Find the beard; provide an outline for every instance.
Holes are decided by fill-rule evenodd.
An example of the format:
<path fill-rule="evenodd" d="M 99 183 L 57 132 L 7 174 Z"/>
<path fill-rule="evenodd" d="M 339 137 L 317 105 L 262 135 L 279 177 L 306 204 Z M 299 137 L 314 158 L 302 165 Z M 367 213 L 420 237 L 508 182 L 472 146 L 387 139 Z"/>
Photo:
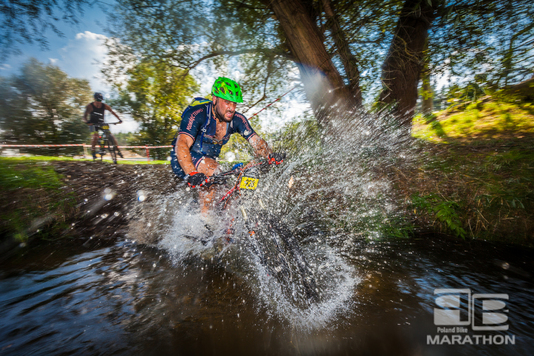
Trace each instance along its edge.
<path fill-rule="evenodd" d="M 226 111 L 226 113 L 230 113 L 232 114 L 230 118 L 227 118 L 225 114 L 220 112 L 220 110 L 217 105 L 216 107 L 215 105 L 215 114 L 216 118 L 220 121 L 226 122 L 230 122 L 232 120 L 235 113 L 236 112 Z"/>

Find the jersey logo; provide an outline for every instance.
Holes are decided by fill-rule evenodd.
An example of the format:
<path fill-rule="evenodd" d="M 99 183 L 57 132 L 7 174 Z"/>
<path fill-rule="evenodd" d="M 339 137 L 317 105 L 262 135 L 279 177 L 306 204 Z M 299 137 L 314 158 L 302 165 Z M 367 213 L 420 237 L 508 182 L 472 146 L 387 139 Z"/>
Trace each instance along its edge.
<path fill-rule="evenodd" d="M 211 101 L 203 98 L 195 98 L 191 104 L 189 105 L 191 106 L 195 106 L 202 105 L 208 103 L 212 102 Z"/>

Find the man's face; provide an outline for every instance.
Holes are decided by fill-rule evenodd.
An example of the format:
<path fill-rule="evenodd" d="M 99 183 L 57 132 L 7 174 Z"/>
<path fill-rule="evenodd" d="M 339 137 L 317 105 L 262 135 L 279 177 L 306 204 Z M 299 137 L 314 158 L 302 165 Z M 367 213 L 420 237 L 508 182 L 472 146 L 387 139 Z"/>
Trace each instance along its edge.
<path fill-rule="evenodd" d="M 218 117 L 226 122 L 230 122 L 235 114 L 236 104 L 235 102 L 229 101 L 218 97 L 214 97 L 216 98 L 215 105 L 215 107 L 217 111 Z"/>

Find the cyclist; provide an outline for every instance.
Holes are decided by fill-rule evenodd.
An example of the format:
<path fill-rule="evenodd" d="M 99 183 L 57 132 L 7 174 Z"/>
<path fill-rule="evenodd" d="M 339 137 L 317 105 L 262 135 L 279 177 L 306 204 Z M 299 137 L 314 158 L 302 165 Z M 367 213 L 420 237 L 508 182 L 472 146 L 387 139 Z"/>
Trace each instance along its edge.
<path fill-rule="evenodd" d="M 98 141 L 99 136 L 97 127 L 104 123 L 104 116 L 105 110 L 110 111 L 119 121 L 120 124 L 122 121 L 116 113 L 112 110 L 110 106 L 102 102 L 103 100 L 103 95 L 98 92 L 94 92 L 94 102 L 87 105 L 83 118 L 84 122 L 88 124 L 91 132 L 94 132 L 91 143 L 91 151 L 93 159 L 97 159 L 95 147 Z M 118 147 L 117 141 L 112 134 L 111 138 L 116 148 L 118 155 L 122 158 L 124 158 Z M 88 115 L 91 116 L 89 120 L 87 119 Z"/>
<path fill-rule="evenodd" d="M 227 143 L 233 133 L 239 133 L 251 144 L 256 155 L 268 159 L 269 163 L 281 164 L 285 155 L 272 152 L 267 143 L 255 133 L 246 117 L 240 113 L 236 112 L 236 104 L 243 102 L 241 89 L 238 83 L 225 77 L 219 77 L 212 86 L 213 101 L 197 97 L 190 106 L 183 113 L 179 132 L 172 142 L 171 161 L 171 167 L 177 176 L 184 179 L 191 188 L 199 188 L 206 184 L 209 176 L 213 175 L 218 167 L 216 160 L 220 153 L 222 146 Z M 207 212 L 213 199 L 214 189 L 199 190 L 199 196 L 203 214 Z"/>

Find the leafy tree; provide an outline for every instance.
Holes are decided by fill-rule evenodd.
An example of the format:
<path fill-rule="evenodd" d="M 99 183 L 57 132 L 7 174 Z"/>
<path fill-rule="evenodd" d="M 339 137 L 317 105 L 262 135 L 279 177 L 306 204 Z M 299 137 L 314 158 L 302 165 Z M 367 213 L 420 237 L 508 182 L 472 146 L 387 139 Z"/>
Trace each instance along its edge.
<path fill-rule="evenodd" d="M 34 144 L 52 144 L 83 143 L 90 132 L 87 126 L 82 120 L 84 105 L 91 101 L 92 97 L 91 89 L 87 80 L 71 78 L 57 66 L 45 65 L 33 58 L 22 66 L 20 73 L 9 78 L 0 78 L 0 120 L 1 138 L 5 143 Z M 76 150 L 54 149 L 48 151 L 54 153 L 65 152 L 72 152 Z M 30 150 L 42 155 L 43 151 Z"/>
<path fill-rule="evenodd" d="M 182 113 L 189 103 L 193 92 L 198 91 L 199 87 L 190 75 L 185 75 L 184 71 L 163 61 L 155 61 L 150 59 L 141 61 L 135 64 L 126 71 L 127 80 L 125 84 L 116 83 L 115 87 L 118 91 L 118 97 L 112 101 L 112 105 L 122 112 L 130 114 L 140 125 L 140 130 L 129 143 L 135 145 L 169 145 L 179 126 Z M 155 149 L 150 152 L 156 159 L 166 159 L 169 149 Z"/>
<path fill-rule="evenodd" d="M 59 36 L 63 36 L 63 33 L 55 26 L 59 21 L 63 21 L 67 23 L 74 24 L 78 23 L 77 16 L 83 14 L 83 7 L 95 2 L 90 0 L 5 0 L 0 3 L 0 50 L 0 60 L 4 60 L 8 55 L 20 53 L 16 44 L 29 43 L 38 43 L 42 49 L 48 49 L 48 41 L 44 34 L 49 28 Z"/>
<path fill-rule="evenodd" d="M 462 78 L 463 81 L 475 81 L 482 85 L 496 89 L 528 79 L 534 72 L 532 45 L 534 33 L 534 24 L 532 20 L 534 13 L 534 2 L 525 0 L 512 1 L 508 0 L 478 0 L 476 1 L 461 1 L 453 3 L 443 9 L 441 16 L 430 31 L 428 53 L 430 74 L 436 76 L 445 74 L 449 76 Z"/>
<path fill-rule="evenodd" d="M 119 146 L 123 146 L 127 145 L 131 142 L 134 142 L 135 140 L 135 133 L 131 132 L 126 133 L 122 132 L 119 132 L 112 135 L 116 138 L 116 139 Z"/>
<path fill-rule="evenodd" d="M 384 60 L 389 41 L 403 34 L 402 28 L 423 23 L 421 31 L 414 33 L 425 41 L 428 19 L 412 10 L 418 6 L 417 0 L 403 1 L 395 0 L 383 1 L 379 7 L 372 0 L 323 0 L 319 1 L 303 0 L 249 0 L 245 1 L 223 0 L 204 2 L 197 0 L 163 0 L 156 3 L 147 3 L 142 0 L 121 0 L 112 16 L 115 39 L 108 44 L 116 65 L 124 61 L 124 53 L 163 60 L 188 71 L 205 62 L 223 69 L 229 61 L 244 73 L 243 87 L 248 102 L 255 103 L 277 95 L 287 84 L 290 73 L 298 72 L 308 98 L 320 123 L 328 123 L 328 108 L 341 99 L 350 106 L 362 106 L 363 90 L 380 88 L 373 83 L 380 75 L 380 62 Z M 393 32 L 404 2 L 410 5 L 404 12 L 411 22 L 400 22 L 397 27 L 401 29 Z M 409 86 L 414 88 L 416 100 L 419 67 L 416 62 Z M 421 42 L 406 35 L 394 43 Z M 395 75 L 389 69 L 390 83 L 406 79 Z M 400 85 L 390 87 L 394 93 L 407 91 Z M 402 54 L 393 50 L 389 63 L 396 63 L 395 58 Z M 420 57 L 421 48 L 414 46 L 415 58 Z M 401 98 L 390 93 L 382 98 Z M 232 62 L 234 57 L 239 57 L 239 62 Z"/>
<path fill-rule="evenodd" d="M 503 12 L 510 0 L 461 0 L 453 2 L 442 0 L 295 0 L 217 0 L 209 2 L 198 0 L 161 0 L 155 3 L 142 0 L 120 0 L 110 22 L 114 24 L 114 39 L 108 43 L 114 63 L 119 69 L 125 55 L 161 60 L 187 71 L 197 68 L 202 63 L 224 72 L 229 65 L 244 73 L 242 81 L 247 102 L 254 103 L 277 96 L 282 88 L 286 88 L 292 73 L 298 72 L 305 92 L 319 123 L 328 123 L 331 117 L 329 109 L 340 100 L 350 106 L 361 106 L 364 97 L 375 97 L 382 103 L 395 106 L 400 122 L 409 125 L 418 94 L 417 89 L 425 61 L 429 62 L 428 75 L 446 72 L 451 69 L 474 68 L 470 55 L 473 51 L 454 49 L 459 41 L 477 46 L 476 51 L 490 51 L 491 41 L 513 30 L 510 26 L 501 31 L 499 27 L 487 27 L 488 23 L 504 23 L 508 16 Z M 530 13 L 532 6 L 525 0 L 520 0 L 524 19 Z M 527 38 L 530 29 L 528 20 L 522 20 L 521 38 Z M 514 42 L 517 49 L 520 42 L 518 38 Z M 475 42 L 467 41 L 472 36 Z"/>

